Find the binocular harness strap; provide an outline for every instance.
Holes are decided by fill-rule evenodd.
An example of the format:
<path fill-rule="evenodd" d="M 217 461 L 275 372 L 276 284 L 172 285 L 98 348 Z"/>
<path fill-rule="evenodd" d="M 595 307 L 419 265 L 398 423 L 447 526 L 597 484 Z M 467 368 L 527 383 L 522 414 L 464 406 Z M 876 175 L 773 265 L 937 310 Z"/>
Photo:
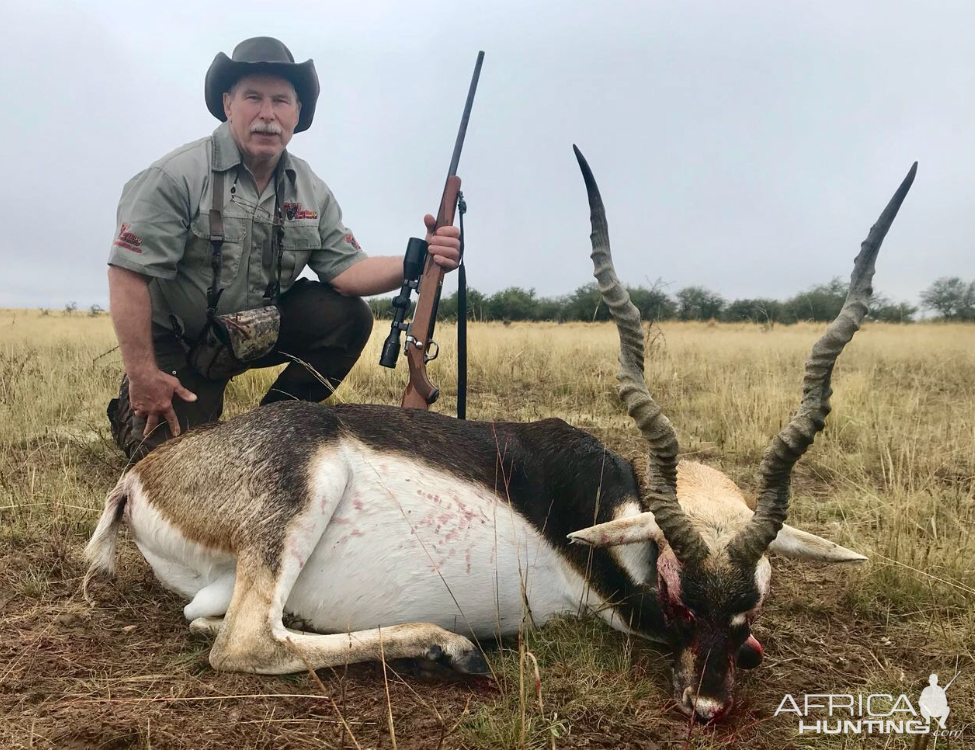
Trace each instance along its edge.
<path fill-rule="evenodd" d="M 211 256 L 212 282 L 207 291 L 207 316 L 208 320 L 215 318 L 217 306 L 222 292 L 220 288 L 220 277 L 222 261 L 222 245 L 225 239 L 222 209 L 224 202 L 224 188 L 225 176 L 224 172 L 212 170 L 212 186 L 211 207 L 209 213 L 210 240 L 212 249 Z"/>

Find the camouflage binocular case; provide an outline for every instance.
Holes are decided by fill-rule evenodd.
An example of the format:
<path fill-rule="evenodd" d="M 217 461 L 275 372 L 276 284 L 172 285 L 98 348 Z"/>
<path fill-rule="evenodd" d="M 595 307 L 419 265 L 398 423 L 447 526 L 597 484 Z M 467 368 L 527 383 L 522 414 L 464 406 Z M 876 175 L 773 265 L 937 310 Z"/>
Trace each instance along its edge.
<path fill-rule="evenodd" d="M 188 362 L 193 369 L 207 379 L 216 380 L 228 379 L 244 372 L 252 367 L 256 361 L 270 353 L 276 345 L 280 326 L 280 310 L 275 304 L 264 307 L 211 317 L 198 340 L 188 353 Z"/>

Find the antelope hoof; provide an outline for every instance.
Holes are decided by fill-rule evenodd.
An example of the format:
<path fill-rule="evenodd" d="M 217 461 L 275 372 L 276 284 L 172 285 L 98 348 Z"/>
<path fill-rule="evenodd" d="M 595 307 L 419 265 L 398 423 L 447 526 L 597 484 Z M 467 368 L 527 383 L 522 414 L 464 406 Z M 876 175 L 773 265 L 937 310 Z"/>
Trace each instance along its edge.
<path fill-rule="evenodd" d="M 490 674 L 490 670 L 486 661 L 476 647 L 467 642 L 465 646 L 457 649 L 455 654 L 450 654 L 438 645 L 434 645 L 429 648 L 425 658 L 429 660 L 448 667 L 461 674 L 480 675 Z"/>
<path fill-rule="evenodd" d="M 460 673 L 481 676 L 490 674 L 489 666 L 483 656 L 477 650 L 473 650 L 457 659 L 454 659 L 451 666 Z"/>
<path fill-rule="evenodd" d="M 195 619 L 190 623 L 189 628 L 192 633 L 205 635 L 213 637 L 217 636 L 224 622 L 224 617 L 200 617 Z"/>

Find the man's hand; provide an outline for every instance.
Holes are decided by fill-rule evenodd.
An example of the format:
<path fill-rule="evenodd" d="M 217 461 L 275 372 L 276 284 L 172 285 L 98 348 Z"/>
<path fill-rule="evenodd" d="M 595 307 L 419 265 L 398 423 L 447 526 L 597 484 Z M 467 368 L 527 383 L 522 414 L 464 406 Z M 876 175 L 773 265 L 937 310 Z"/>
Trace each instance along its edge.
<path fill-rule="evenodd" d="M 174 394 L 185 401 L 191 402 L 197 399 L 196 395 L 182 386 L 177 378 L 156 368 L 129 379 L 129 396 L 132 409 L 136 416 L 146 419 L 145 436 L 150 435 L 164 419 L 168 423 L 172 437 L 178 436 L 181 431 L 172 403 Z"/>
<path fill-rule="evenodd" d="M 436 218 L 428 213 L 423 219 L 427 229 L 425 240 L 428 244 L 428 252 L 433 258 L 434 262 L 448 271 L 456 269 L 460 261 L 460 230 L 454 226 L 444 226 L 434 232 L 436 225 Z"/>
<path fill-rule="evenodd" d="M 172 406 L 173 393 L 186 401 L 196 401 L 196 395 L 182 387 L 178 379 L 159 370 L 155 363 L 151 331 L 151 300 L 148 288 L 149 278 L 119 266 L 110 266 L 108 272 L 111 314 L 121 350 L 123 362 L 128 379 L 130 404 L 135 415 L 146 420 L 144 436 L 148 436 L 164 420 L 169 424 L 172 436 L 180 435 L 180 427 Z"/>

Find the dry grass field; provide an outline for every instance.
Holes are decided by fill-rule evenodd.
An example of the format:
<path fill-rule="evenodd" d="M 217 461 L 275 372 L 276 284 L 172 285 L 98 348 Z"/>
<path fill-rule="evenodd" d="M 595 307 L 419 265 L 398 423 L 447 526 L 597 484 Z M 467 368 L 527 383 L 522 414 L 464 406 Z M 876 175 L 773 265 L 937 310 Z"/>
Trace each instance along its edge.
<path fill-rule="evenodd" d="M 914 747 L 907 737 L 799 735 L 797 717 L 773 714 L 785 693 L 920 693 L 930 673 L 959 676 L 949 692 L 951 729 L 963 729 L 963 738 L 930 740 L 929 748 L 975 746 L 975 334 L 975 326 L 868 324 L 841 356 L 834 377 L 834 410 L 824 432 L 796 470 L 790 522 L 869 555 L 863 567 L 826 567 L 773 559 L 773 593 L 755 629 L 767 656 L 759 670 L 742 674 L 733 716 L 713 726 L 690 726 L 670 698 L 667 654 L 589 621 L 565 620 L 501 646 L 489 656 L 499 678 L 458 680 L 407 664 L 361 665 L 310 675 L 264 677 L 213 673 L 206 661 L 207 641 L 189 634 L 181 614 L 182 602 L 159 586 L 130 542 L 122 542 L 119 577 L 95 584 L 93 608 L 80 597 L 83 545 L 124 462 L 110 441 L 104 409 L 120 378 L 121 366 L 108 318 L 0 310 L 0 747 L 7 748 L 656 748 Z M 669 323 L 652 329 L 648 378 L 655 396 L 677 428 L 683 454 L 719 466 L 751 492 L 763 448 L 797 406 L 803 361 L 822 326 L 774 327 Z M 469 416 L 482 420 L 534 420 L 555 415 L 595 434 L 620 453 L 642 448 L 615 396 L 616 338 L 610 325 L 482 324 L 471 327 Z M 365 356 L 335 397 L 347 402 L 398 403 L 406 367 L 389 372 L 376 365 L 386 325 L 379 323 Z M 446 395 L 436 409 L 452 414 L 456 386 L 451 327 L 441 326 L 444 353 L 431 369 Z M 229 415 L 251 409 L 274 375 L 255 371 L 231 383 Z"/>

